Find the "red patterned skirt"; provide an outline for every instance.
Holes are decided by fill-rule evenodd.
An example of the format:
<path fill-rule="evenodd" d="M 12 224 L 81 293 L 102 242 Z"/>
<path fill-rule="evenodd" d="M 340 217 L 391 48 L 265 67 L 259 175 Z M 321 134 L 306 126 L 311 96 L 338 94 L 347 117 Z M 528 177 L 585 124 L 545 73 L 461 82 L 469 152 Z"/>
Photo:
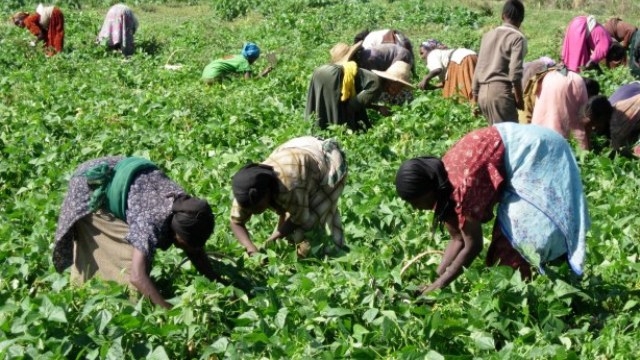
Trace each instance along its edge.
<path fill-rule="evenodd" d="M 467 216 L 484 223 L 489 222 L 494 216 L 492 211 L 500 199 L 502 188 L 507 180 L 504 165 L 505 148 L 501 136 L 495 127 L 487 127 L 470 132 L 457 142 L 442 158 L 450 181 L 453 187 L 452 198 L 456 204 L 455 209 L 458 223 L 454 226 L 462 227 Z M 488 250 L 486 261 L 487 266 L 500 265 L 509 266 L 520 271 L 526 279 L 531 277 L 531 268 L 528 262 L 513 247 L 501 230 L 497 220 L 494 225 L 491 245 Z"/>

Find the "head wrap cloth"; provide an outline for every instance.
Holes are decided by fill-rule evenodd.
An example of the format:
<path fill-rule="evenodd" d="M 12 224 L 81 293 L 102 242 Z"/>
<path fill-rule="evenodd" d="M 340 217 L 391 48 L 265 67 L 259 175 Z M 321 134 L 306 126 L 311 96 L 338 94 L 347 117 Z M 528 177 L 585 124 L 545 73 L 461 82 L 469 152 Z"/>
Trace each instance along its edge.
<path fill-rule="evenodd" d="M 172 212 L 171 227 L 174 231 L 177 234 L 193 247 L 203 247 L 213 231 L 215 220 L 210 206 L 207 201 L 184 194 L 181 194 L 175 197 L 172 207 Z"/>
<path fill-rule="evenodd" d="M 449 181 L 447 173 L 443 163 L 439 158 L 429 156 L 425 156 L 408 160 L 401 164 L 396 176 L 396 189 L 399 196 L 405 200 L 412 200 L 430 191 L 438 191 L 439 195 L 449 197 L 451 192 L 452 186 Z M 439 193 L 444 189 L 444 194 Z"/>
<path fill-rule="evenodd" d="M 248 42 L 244 44 L 242 51 L 242 55 L 248 60 L 256 60 L 260 55 L 260 49 L 256 44 L 251 42 Z"/>
<path fill-rule="evenodd" d="M 83 174 L 93 191 L 90 198 L 89 207 L 92 212 L 100 208 L 104 208 L 110 213 L 121 220 L 126 221 L 127 204 L 129 189 L 138 174 L 144 171 L 158 170 L 158 166 L 147 159 L 138 157 L 126 157 L 121 160 L 111 169 L 107 163 L 101 163 L 87 170 Z M 184 194 L 176 195 L 172 207 L 171 228 L 193 247 L 202 247 L 213 231 L 214 225 L 214 216 L 210 207 L 206 201 Z"/>
<path fill-rule="evenodd" d="M 232 188 L 234 196 L 239 205 L 243 207 L 250 207 L 258 204 L 269 191 L 277 191 L 277 178 L 272 167 L 264 164 L 251 163 L 240 169 L 232 178 Z"/>
<path fill-rule="evenodd" d="M 439 41 L 435 39 L 429 39 L 421 43 L 421 47 L 428 51 L 430 51 L 436 49 L 445 49 L 446 47 L 444 44 Z"/>

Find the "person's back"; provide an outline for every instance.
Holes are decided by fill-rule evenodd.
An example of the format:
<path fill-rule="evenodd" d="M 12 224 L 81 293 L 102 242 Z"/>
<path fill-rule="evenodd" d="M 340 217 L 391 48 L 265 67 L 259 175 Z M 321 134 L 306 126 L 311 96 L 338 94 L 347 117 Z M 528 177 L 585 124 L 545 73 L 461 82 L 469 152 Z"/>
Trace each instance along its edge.
<path fill-rule="evenodd" d="M 527 43 L 524 35 L 520 32 L 519 27 L 524 18 L 524 7 L 519 0 L 508 0 L 504 5 L 502 17 L 504 24 L 488 32 L 483 36 L 473 79 L 473 94 L 481 111 L 491 124 L 504 121 L 518 121 L 517 108 L 522 108 L 522 86 L 521 82 L 523 70 L 523 60 L 527 50 Z"/>
<path fill-rule="evenodd" d="M 214 60 L 205 67 L 202 74 L 202 79 L 205 81 L 212 79 L 218 79 L 232 73 L 243 73 L 251 71 L 251 66 L 245 57 L 241 55 L 235 55 L 228 58 Z"/>
<path fill-rule="evenodd" d="M 409 51 L 401 46 L 396 44 L 384 43 L 386 44 L 380 44 L 367 49 L 367 48 L 362 49 L 359 53 L 357 62 L 360 67 L 369 70 L 378 70 L 383 71 L 389 68 L 395 61 L 403 61 L 412 65 L 413 57 Z"/>
<path fill-rule="evenodd" d="M 571 71 L 564 72 L 555 70 L 546 74 L 540 86 L 535 105 L 532 112 L 531 123 L 537 125 L 552 129 L 561 135 L 566 138 L 571 134 L 577 141 L 582 149 L 587 149 L 590 147 L 588 136 L 581 115 L 581 109 L 588 101 L 587 89 L 583 79 L 579 74 Z"/>
<path fill-rule="evenodd" d="M 640 81 L 635 81 L 621 86 L 608 98 L 609 102 L 613 105 L 618 102 L 632 97 L 636 95 L 640 94 Z"/>

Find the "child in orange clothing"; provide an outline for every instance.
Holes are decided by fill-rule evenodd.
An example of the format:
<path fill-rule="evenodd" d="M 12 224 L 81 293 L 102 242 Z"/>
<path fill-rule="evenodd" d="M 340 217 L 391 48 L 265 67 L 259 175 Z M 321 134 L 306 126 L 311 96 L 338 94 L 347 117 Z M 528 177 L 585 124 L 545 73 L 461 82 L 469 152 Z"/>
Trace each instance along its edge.
<path fill-rule="evenodd" d="M 35 13 L 30 14 L 25 12 L 19 12 L 13 16 L 13 21 L 15 25 L 24 28 L 26 27 L 31 33 L 37 37 L 37 41 L 42 40 L 49 56 L 62 52 L 64 43 L 64 18 L 63 14 L 59 8 L 54 6 L 46 6 L 39 4 Z"/>

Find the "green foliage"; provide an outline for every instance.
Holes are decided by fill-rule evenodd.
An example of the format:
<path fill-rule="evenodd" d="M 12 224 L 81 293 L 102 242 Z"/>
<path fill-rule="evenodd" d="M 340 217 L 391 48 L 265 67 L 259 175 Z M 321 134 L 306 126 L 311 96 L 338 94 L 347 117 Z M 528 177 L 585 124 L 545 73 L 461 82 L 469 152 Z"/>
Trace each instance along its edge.
<path fill-rule="evenodd" d="M 396 108 L 389 119 L 371 113 L 374 126 L 368 133 L 353 134 L 341 126 L 318 132 L 302 117 L 312 68 L 327 61 L 329 48 L 337 41 L 349 42 L 360 29 L 390 27 L 402 30 L 415 42 L 434 36 L 451 46 L 477 47 L 484 29 L 499 23 L 496 10 L 462 6 L 462 2 L 382 1 L 145 2 L 131 3 L 141 23 L 135 55 L 127 61 L 92 44 L 110 1 L 64 2 L 67 39 L 65 53 L 46 59 L 41 49 L 28 46 L 32 35 L 10 24 L 0 25 L 0 127 L 0 330 L 0 357 L 43 359 L 151 358 L 155 359 L 276 358 L 432 359 L 455 358 L 561 359 L 634 358 L 640 332 L 639 220 L 640 163 L 621 157 L 609 158 L 607 150 L 577 153 L 593 225 L 587 237 L 588 253 L 584 278 L 574 278 L 566 265 L 549 267 L 548 274 L 525 283 L 508 268 L 486 268 L 479 258 L 450 287 L 416 300 L 412 291 L 436 278 L 436 268 L 449 237 L 438 232 L 430 234 L 431 213 L 416 212 L 395 196 L 394 173 L 403 159 L 424 154 L 441 155 L 466 132 L 485 125 L 484 119 L 472 117 L 470 106 L 443 100 L 439 91 L 418 93 L 411 105 Z M 70 286 L 68 273 L 56 274 L 49 258 L 57 219 L 71 171 L 84 160 L 111 154 L 139 155 L 152 159 L 188 191 L 208 199 L 219 221 L 206 249 L 227 255 L 218 266 L 230 278 L 239 276 L 230 265 L 252 280 L 253 293 L 205 280 L 177 249 L 157 252 L 151 274 L 165 297 L 176 306 L 168 312 L 154 307 L 122 286 L 95 280 L 82 287 Z M 246 258 L 229 228 L 230 178 L 245 162 L 263 160 L 275 146 L 290 138 L 309 134 L 338 138 L 347 154 L 351 173 L 339 205 L 350 251 L 325 254 L 330 238 L 314 233 L 311 257 L 298 261 L 292 247 L 280 242 L 256 258 Z M 265 53 L 274 52 L 279 59 L 275 70 L 265 78 L 244 81 L 238 77 L 210 88 L 199 83 L 202 68 L 213 58 L 237 51 L 245 40 L 257 41 Z M 562 30 L 574 13 L 528 10 L 524 25 L 530 44 L 529 60 L 557 49 Z M 623 68 L 587 75 L 598 79 L 605 95 L 631 79 Z M 277 218 L 268 212 L 248 224 L 258 245 L 270 235 Z M 211 20 L 242 3 L 247 8 L 225 21 Z M 434 252 L 401 273 L 402 265 L 422 251 Z M 0 6 L 7 13 L 33 5 L 10 0 Z M 181 71 L 166 71 L 164 64 L 183 64 Z M 262 57 L 254 65 L 258 71 L 268 65 Z M 418 66 L 419 77 L 426 73 L 424 66 Z M 485 226 L 486 246 L 491 228 Z"/>

